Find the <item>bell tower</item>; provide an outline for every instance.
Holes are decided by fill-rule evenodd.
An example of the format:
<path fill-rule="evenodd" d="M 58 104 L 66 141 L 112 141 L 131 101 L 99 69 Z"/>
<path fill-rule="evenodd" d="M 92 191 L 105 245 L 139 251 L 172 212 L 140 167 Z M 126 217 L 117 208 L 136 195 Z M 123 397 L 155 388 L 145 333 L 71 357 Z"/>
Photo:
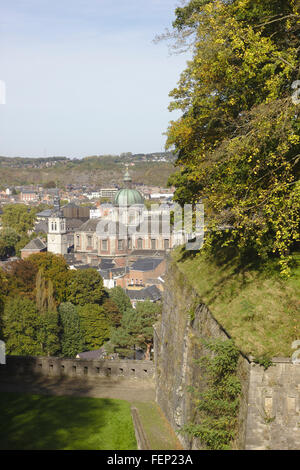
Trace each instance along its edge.
<path fill-rule="evenodd" d="M 55 254 L 59 254 L 63 255 L 67 253 L 68 249 L 67 235 L 66 226 L 66 219 L 63 214 L 60 207 L 60 201 L 59 196 L 55 196 L 54 201 L 54 207 L 50 217 L 49 216 L 48 223 L 47 246 L 47 251 Z"/>

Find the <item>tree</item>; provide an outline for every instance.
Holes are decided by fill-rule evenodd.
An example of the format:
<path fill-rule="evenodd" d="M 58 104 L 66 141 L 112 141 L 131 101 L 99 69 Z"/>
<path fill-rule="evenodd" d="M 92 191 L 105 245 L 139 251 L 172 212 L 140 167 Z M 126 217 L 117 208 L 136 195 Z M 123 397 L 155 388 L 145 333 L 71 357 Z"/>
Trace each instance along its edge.
<path fill-rule="evenodd" d="M 36 266 L 37 270 L 41 270 L 42 275 L 45 279 L 45 281 L 51 280 L 53 284 L 54 293 L 56 299 L 58 303 L 66 300 L 66 294 L 68 279 L 70 272 L 69 268 L 63 256 L 59 255 L 55 255 L 51 253 L 39 253 L 29 256 L 28 259 Z"/>
<path fill-rule="evenodd" d="M 6 257 L 7 255 L 7 249 L 6 245 L 5 240 L 0 238 L 0 260 L 2 257 L 2 259 Z"/>
<path fill-rule="evenodd" d="M 40 313 L 44 313 L 47 309 L 47 295 L 46 282 L 44 276 L 43 278 L 43 273 L 41 269 L 38 272 L 36 279 L 36 301 L 37 309 L 38 309 Z"/>
<path fill-rule="evenodd" d="M 7 301 L 5 305 L 3 317 L 3 335 L 6 342 L 6 349 L 8 354 L 17 355 L 39 355 L 43 353 L 40 341 L 39 334 L 41 326 L 40 317 L 34 302 L 28 299 L 19 296 Z"/>
<path fill-rule="evenodd" d="M 8 292 L 8 284 L 6 274 L 0 267 L 0 339 L 4 340 L 3 339 L 3 320 L 4 304 L 5 298 Z"/>
<path fill-rule="evenodd" d="M 30 236 L 24 235 L 23 234 L 17 243 L 16 242 L 15 248 L 15 252 L 16 256 L 21 257 L 21 251 L 32 239 L 36 238 L 36 234 L 34 233 L 33 232 Z"/>
<path fill-rule="evenodd" d="M 86 304 L 100 304 L 103 302 L 105 293 L 104 290 L 102 277 L 100 275 L 96 270 L 97 269 L 89 268 L 84 270 L 75 270 L 69 271 L 67 286 L 67 294 L 66 296 L 67 300 L 75 305 L 79 305 L 82 306 Z"/>
<path fill-rule="evenodd" d="M 41 344 L 42 353 L 48 356 L 54 356 L 59 353 L 61 348 L 59 339 L 60 333 L 59 320 L 58 313 L 59 312 L 55 311 L 48 310 L 40 315 L 40 327 L 38 335 L 38 338 Z"/>
<path fill-rule="evenodd" d="M 12 228 L 8 227 L 4 227 L 0 233 L 0 256 L 3 257 L 11 256 L 15 255 L 16 251 L 16 246 L 20 239 L 20 237 L 16 231 Z"/>
<path fill-rule="evenodd" d="M 127 357 L 132 358 L 134 355 L 134 349 L 138 342 L 137 338 L 139 333 L 140 328 L 140 324 L 139 320 L 138 315 L 135 309 L 129 307 L 123 314 L 121 324 L 119 328 L 112 329 L 111 333 L 110 342 L 106 348 L 108 352 L 114 352 L 118 353 L 122 357 Z"/>
<path fill-rule="evenodd" d="M 130 299 L 126 294 L 123 289 L 119 286 L 117 286 L 113 288 L 108 290 L 108 294 L 110 299 L 117 305 L 121 314 L 123 314 L 127 309 L 131 308 L 131 303 Z"/>
<path fill-rule="evenodd" d="M 169 110 L 179 109 L 183 114 L 178 120 L 172 121 L 168 130 L 167 146 L 174 148 L 178 155 L 176 164 L 180 171 L 169 181 L 176 186 L 175 199 L 182 204 L 205 201 L 207 232 L 207 247 L 215 255 L 219 247 L 234 246 L 241 259 L 257 257 L 263 260 L 275 255 L 279 258 L 283 274 L 288 272 L 289 251 L 294 248 L 299 237 L 299 161 L 300 133 L 298 105 L 292 101 L 292 85 L 297 76 L 300 51 L 299 26 L 299 3 L 292 0 L 261 1 L 257 0 L 237 0 L 233 2 L 192 0 L 182 8 L 177 8 L 174 26 L 175 37 L 192 37 L 193 57 L 182 74 L 178 86 L 169 94 L 173 99 Z"/>
<path fill-rule="evenodd" d="M 116 327 L 120 326 L 121 322 L 122 315 L 117 305 L 114 301 L 109 298 L 107 298 L 103 303 L 103 309 L 105 313 L 105 315 L 111 326 Z"/>
<path fill-rule="evenodd" d="M 131 308 L 126 310 L 123 315 L 120 328 L 112 329 L 110 345 L 108 346 L 108 350 L 113 350 L 122 356 L 129 357 L 133 357 L 133 350 L 137 347 L 142 348 L 145 352 L 145 359 L 148 360 L 150 359 L 151 348 L 153 344 L 153 324 L 156 322 L 161 311 L 161 305 L 148 301 L 138 303 L 136 309 Z"/>
<path fill-rule="evenodd" d="M 145 359 L 150 361 L 150 355 L 153 344 L 153 327 L 154 323 L 158 320 L 158 317 L 161 313 L 161 303 L 154 303 L 148 300 L 144 302 L 138 302 L 136 308 L 137 313 L 139 317 L 140 325 L 141 325 L 138 338 L 138 343 L 145 351 Z"/>
<path fill-rule="evenodd" d="M 79 313 L 81 327 L 84 337 L 85 348 L 89 350 L 99 349 L 110 336 L 110 325 L 105 315 L 103 307 L 96 304 L 86 304 L 86 305 L 78 307 L 78 315 Z"/>
<path fill-rule="evenodd" d="M 41 327 L 39 333 L 39 339 L 42 346 L 43 353 L 49 356 L 57 354 L 60 350 L 60 343 L 59 336 L 60 332 L 59 321 L 56 304 L 54 297 L 54 293 L 53 284 L 51 280 L 46 281 L 44 277 L 41 268 L 37 274 L 36 283 L 36 304 L 40 315 Z"/>
<path fill-rule="evenodd" d="M 60 323 L 62 327 L 61 342 L 62 354 L 66 357 L 74 357 L 80 352 L 84 351 L 84 339 L 81 327 L 79 314 L 75 306 L 69 302 L 61 303 L 59 307 L 59 311 Z"/>
<path fill-rule="evenodd" d="M 36 299 L 35 298 L 35 293 L 36 281 L 37 269 L 35 265 L 28 259 L 22 260 L 17 260 L 10 263 L 8 272 L 6 274 L 8 286 L 8 295 L 12 297 L 13 296 L 18 295 L 25 296 L 32 300 Z"/>
<path fill-rule="evenodd" d="M 53 282 L 50 279 L 47 284 L 47 301 L 48 311 L 52 311 L 53 312 L 57 310 L 57 306 L 55 301 L 54 294 Z"/>
<path fill-rule="evenodd" d="M 37 212 L 37 208 L 30 208 L 24 204 L 9 204 L 3 207 L 2 221 L 3 227 L 13 229 L 21 236 L 27 235 L 29 230 L 33 230 L 35 218 Z"/>

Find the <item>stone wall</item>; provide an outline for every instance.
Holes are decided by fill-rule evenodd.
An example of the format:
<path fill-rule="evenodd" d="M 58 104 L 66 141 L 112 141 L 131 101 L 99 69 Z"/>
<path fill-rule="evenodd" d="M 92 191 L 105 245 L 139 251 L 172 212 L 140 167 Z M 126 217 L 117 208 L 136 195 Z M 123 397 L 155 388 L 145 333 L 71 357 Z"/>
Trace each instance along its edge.
<path fill-rule="evenodd" d="M 156 400 L 176 433 L 185 424 L 195 419 L 195 406 L 193 394 L 188 391 L 189 387 L 194 387 L 198 390 L 202 390 L 205 386 L 202 376 L 200 366 L 193 361 L 204 353 L 203 347 L 197 339 L 204 338 L 215 338 L 220 337 L 227 338 L 226 333 L 212 316 L 206 306 L 201 303 L 199 298 L 194 290 L 185 280 L 183 276 L 174 265 L 169 264 L 166 279 L 166 284 L 163 302 L 163 310 L 161 321 L 155 325 L 154 345 L 156 369 Z M 179 440 L 186 449 L 201 448 L 200 443 L 189 438 L 185 435 L 179 434 Z"/>
<path fill-rule="evenodd" d="M 6 365 L 0 367 L 0 376 L 37 375 L 42 375 L 50 377 L 55 376 L 78 377 L 96 378 L 99 377 L 116 377 L 135 378 L 148 380 L 152 380 L 154 375 L 154 366 L 152 361 L 116 360 L 96 360 L 72 359 L 53 357 L 36 357 L 14 356 L 6 356 Z"/>
<path fill-rule="evenodd" d="M 216 320 L 206 306 L 202 304 L 200 298 L 174 264 L 169 263 L 165 287 L 163 310 L 161 321 L 155 325 L 154 345 L 156 369 L 156 400 L 175 431 L 179 431 L 183 425 L 198 420 L 194 395 L 189 391 L 191 386 L 201 392 L 206 386 L 200 366 L 194 361 L 209 353 L 201 344 L 200 339 L 229 338 L 228 334 Z M 242 387 L 238 420 L 237 440 L 232 444 L 235 449 L 300 449 L 300 364 L 292 364 L 289 359 L 274 359 L 272 366 L 266 370 L 262 367 L 251 362 L 248 358 L 241 354 L 237 371 Z M 201 442 L 179 433 L 180 440 L 185 449 L 201 449 Z"/>
<path fill-rule="evenodd" d="M 281 450 L 296 449 L 300 449 L 300 364 L 293 364 L 289 359 L 279 358 L 274 358 L 272 366 L 265 370 L 261 367 L 252 363 L 250 366 L 250 379 L 248 397 L 248 409 L 246 425 L 245 448 L 249 450 L 258 449 L 277 449 Z"/>

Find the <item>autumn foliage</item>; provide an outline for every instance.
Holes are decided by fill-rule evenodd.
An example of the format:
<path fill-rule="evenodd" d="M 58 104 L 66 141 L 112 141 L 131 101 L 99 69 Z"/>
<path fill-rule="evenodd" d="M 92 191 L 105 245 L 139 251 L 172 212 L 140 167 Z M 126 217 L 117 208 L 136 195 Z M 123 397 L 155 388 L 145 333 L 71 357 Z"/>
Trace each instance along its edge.
<path fill-rule="evenodd" d="M 300 26 L 299 3 L 293 0 L 276 1 L 248 0 L 225 1 L 191 0 L 184 7 L 176 9 L 176 19 L 173 25 L 177 45 L 191 47 L 193 55 L 181 77 L 177 87 L 170 93 L 172 100 L 169 108 L 180 110 L 183 114 L 178 120 L 171 122 L 168 132 L 167 146 L 176 150 L 178 171 L 169 181 L 176 186 L 176 198 L 181 204 L 201 201 L 205 204 L 207 243 L 213 253 L 215 247 L 233 247 L 240 257 L 257 257 L 262 260 L 271 257 L 278 257 L 282 274 L 289 274 L 290 251 L 295 249 L 299 236 L 299 203 L 300 199 L 299 172 L 300 137 L 299 106 L 292 96 L 295 92 L 295 82 L 299 77 Z"/>

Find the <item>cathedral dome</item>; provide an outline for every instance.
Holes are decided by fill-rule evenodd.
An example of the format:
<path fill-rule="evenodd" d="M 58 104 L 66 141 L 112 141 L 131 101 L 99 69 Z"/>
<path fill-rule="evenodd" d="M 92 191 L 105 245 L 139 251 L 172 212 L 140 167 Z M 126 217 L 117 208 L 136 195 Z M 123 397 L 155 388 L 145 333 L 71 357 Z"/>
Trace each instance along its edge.
<path fill-rule="evenodd" d="M 114 204 L 116 205 L 123 206 L 129 206 L 138 204 L 139 205 L 144 205 L 144 200 L 140 192 L 134 189 L 130 188 L 130 185 L 132 180 L 127 167 L 127 170 L 124 176 L 123 180 L 125 184 L 125 188 L 119 190 L 115 196 L 114 200 Z"/>
<path fill-rule="evenodd" d="M 117 193 L 114 199 L 114 204 L 117 205 L 124 206 L 128 206 L 138 204 L 144 205 L 144 200 L 140 192 L 134 189 L 124 188 L 125 189 L 120 189 Z"/>

